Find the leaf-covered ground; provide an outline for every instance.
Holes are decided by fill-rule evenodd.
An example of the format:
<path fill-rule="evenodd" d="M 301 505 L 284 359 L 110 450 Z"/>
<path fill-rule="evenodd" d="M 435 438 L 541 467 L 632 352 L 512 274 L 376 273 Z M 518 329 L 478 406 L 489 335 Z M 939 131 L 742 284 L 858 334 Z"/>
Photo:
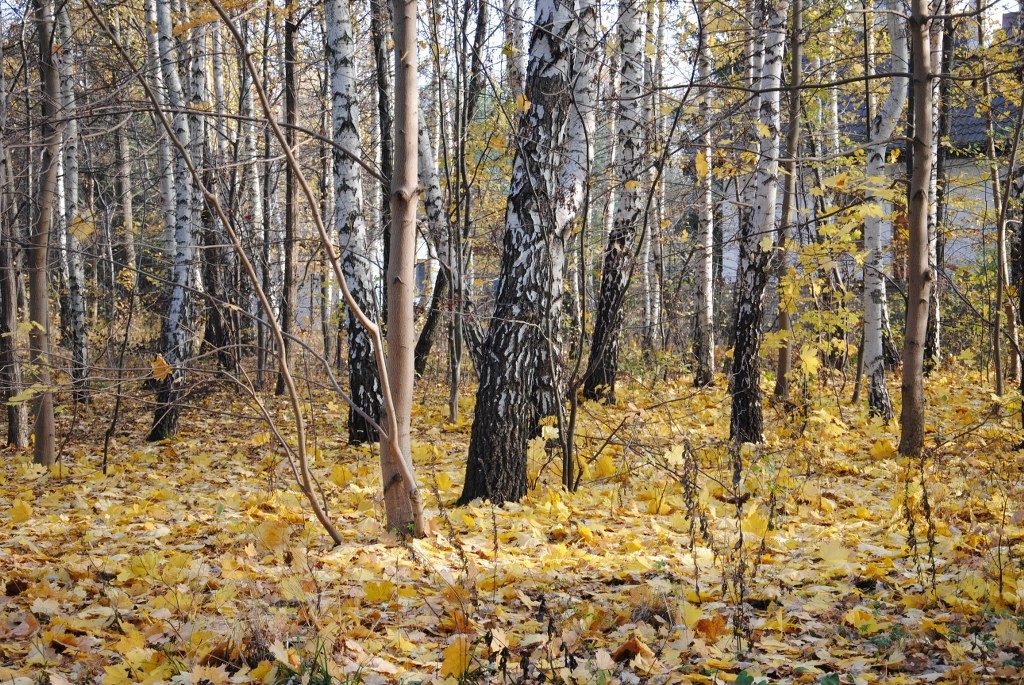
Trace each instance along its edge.
<path fill-rule="evenodd" d="M 742 449 L 743 471 L 738 485 L 726 442 L 727 402 L 722 387 L 694 392 L 684 379 L 652 389 L 635 382 L 623 392 L 620 406 L 583 405 L 577 443 L 587 466 L 577 493 L 561 492 L 559 464 L 539 438 L 531 449 L 530 474 L 536 485 L 524 502 L 496 509 L 483 502 L 456 510 L 470 423 L 445 420 L 446 388 L 426 385 L 418 390 L 415 458 L 434 520 L 430 538 L 408 542 L 384 531 L 378 469 L 372 449 L 350 447 L 343 441 L 345 410 L 334 397 L 312 398 L 319 486 L 347 541 L 333 549 L 305 507 L 281 452 L 236 393 L 213 396 L 185 416 L 180 439 L 156 446 L 143 442 L 148 415 L 132 415 L 111 452 L 108 476 L 101 473 L 102 431 L 110 408 L 103 399 L 80 411 L 60 465 L 48 471 L 31 465 L 29 453 L 6 452 L 0 460 L 0 683 L 230 683 L 336 682 L 823 683 L 1021 681 L 1024 677 L 1024 495 L 1020 419 L 963 372 L 929 379 L 929 444 L 936 447 L 924 461 L 904 462 L 894 453 L 899 431 L 869 420 L 837 393 L 815 398 L 807 409 L 769 409 L 770 442 Z M 290 416 L 283 403 L 276 410 L 283 428 Z"/>

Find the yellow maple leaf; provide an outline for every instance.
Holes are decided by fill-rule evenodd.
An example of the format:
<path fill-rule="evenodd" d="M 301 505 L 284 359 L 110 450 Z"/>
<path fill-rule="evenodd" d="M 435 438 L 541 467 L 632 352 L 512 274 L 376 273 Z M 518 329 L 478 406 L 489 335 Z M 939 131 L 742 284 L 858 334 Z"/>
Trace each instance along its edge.
<path fill-rule="evenodd" d="M 20 499 L 15 499 L 14 503 L 8 512 L 12 522 L 16 524 L 23 523 L 32 517 L 32 508 L 30 504 Z"/>
<path fill-rule="evenodd" d="M 208 682 L 212 685 L 224 685 L 230 681 L 230 676 L 225 665 L 211 666 L 196 665 L 191 672 L 191 682 L 195 683 Z"/>
<path fill-rule="evenodd" d="M 376 603 L 389 602 L 395 591 L 395 584 L 389 581 L 372 581 L 364 584 L 365 600 L 370 603 Z"/>
<path fill-rule="evenodd" d="M 470 665 L 470 642 L 467 636 L 460 634 L 455 637 L 452 642 L 443 652 L 443 659 L 440 672 L 442 677 L 452 676 L 457 679 L 463 677 L 469 669 Z"/>
<path fill-rule="evenodd" d="M 860 607 L 855 607 L 844 614 L 843 621 L 850 625 L 863 635 L 871 635 L 886 629 L 887 625 L 881 622 L 871 613 Z"/>
<path fill-rule="evenodd" d="M 820 368 L 820 362 L 818 350 L 814 345 L 804 345 L 801 349 L 799 356 L 799 364 L 808 376 L 815 376 Z"/>
<path fill-rule="evenodd" d="M 850 555 L 850 550 L 843 546 L 842 543 L 836 540 L 832 540 L 822 545 L 818 551 L 818 555 L 821 560 L 828 564 L 837 565 L 845 564 L 848 560 Z"/>
<path fill-rule="evenodd" d="M 596 466 L 596 474 L 598 478 L 607 478 L 613 476 L 616 472 L 614 461 L 612 455 L 609 453 L 604 453 L 598 458 Z"/>
<path fill-rule="evenodd" d="M 870 456 L 878 460 L 895 458 L 898 453 L 895 447 L 888 438 L 882 438 L 875 442 L 870 451 Z"/>
<path fill-rule="evenodd" d="M 290 526 L 285 522 L 278 520 L 266 520 L 259 525 L 256 530 L 257 539 L 268 549 L 275 550 L 285 547 L 290 536 Z"/>
<path fill-rule="evenodd" d="M 164 358 L 161 354 L 157 354 L 156 359 L 151 363 L 153 378 L 158 381 L 163 381 L 173 372 L 173 368 Z"/>

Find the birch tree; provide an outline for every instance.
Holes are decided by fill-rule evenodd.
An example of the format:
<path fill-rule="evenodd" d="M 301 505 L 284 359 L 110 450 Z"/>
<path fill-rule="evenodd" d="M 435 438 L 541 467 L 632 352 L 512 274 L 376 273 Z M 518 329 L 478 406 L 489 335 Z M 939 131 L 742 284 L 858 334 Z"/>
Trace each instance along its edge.
<path fill-rule="evenodd" d="M 333 167 L 335 202 L 334 220 L 342 255 L 342 270 L 348 288 L 359 307 L 373 322 L 379 318 L 379 308 L 373 294 L 373 266 L 369 258 L 370 245 L 363 210 L 363 197 L 360 168 L 357 163 L 341 150 L 360 150 L 358 103 L 356 89 L 355 46 L 347 0 L 327 0 L 327 59 L 331 80 L 332 126 L 335 146 Z M 381 387 L 370 336 L 352 311 L 348 310 L 346 320 L 350 395 L 355 406 L 349 409 L 348 421 L 349 441 L 353 443 L 371 442 L 377 439 L 376 431 L 363 415 L 377 423 L 381 415 Z"/>
<path fill-rule="evenodd" d="M 481 496 L 497 503 L 520 499 L 526 492 L 526 446 L 535 423 L 534 414 L 524 409 L 532 406 L 542 354 L 555 281 L 561 282 L 562 266 L 548 244 L 553 240 L 565 240 L 562 235 L 577 217 L 583 185 L 566 188 L 567 175 L 575 183 L 579 177 L 564 167 L 572 135 L 579 135 L 584 122 L 571 98 L 574 87 L 578 6 L 574 0 L 537 0 L 525 86 L 529 106 L 520 115 L 515 156 L 507 203 L 501 267 L 494 315 L 488 334 L 473 423 L 464 486 L 458 503 L 463 504 Z M 577 129 L 570 131 L 570 123 L 574 121 Z"/>
<path fill-rule="evenodd" d="M 708 386 L 714 382 L 715 355 L 714 350 L 714 201 L 712 191 L 713 171 L 712 167 L 713 159 L 711 132 L 712 127 L 711 114 L 713 60 L 708 27 L 708 9 L 706 1 L 697 3 L 699 38 L 697 66 L 700 89 L 698 104 L 698 119 L 701 130 L 698 149 L 695 155 L 694 165 L 698 189 L 698 222 L 697 243 L 696 332 L 694 344 L 695 369 L 694 384 L 698 387 Z"/>
<path fill-rule="evenodd" d="M 157 394 L 153 425 L 149 435 L 150 440 L 161 440 L 176 434 L 188 358 L 192 342 L 187 319 L 192 273 L 194 244 L 192 182 L 187 160 L 181 150 L 175 149 L 173 153 L 175 193 L 174 244 L 174 258 L 171 279 L 171 291 L 162 333 L 162 355 L 166 372 L 162 379 L 157 379 Z M 186 110 L 185 96 L 178 71 L 179 51 L 175 45 L 175 36 L 170 4 L 171 0 L 156 0 L 156 12 L 160 65 L 167 94 L 169 108 L 173 111 L 173 130 L 184 151 L 190 150 L 192 143 L 191 129 Z"/>
<path fill-rule="evenodd" d="M 63 177 L 64 211 L 62 222 L 65 233 L 65 249 L 68 268 L 68 311 L 63 313 L 69 319 L 64 326 L 70 333 L 72 383 L 75 400 L 84 401 L 89 400 L 88 375 L 88 353 L 85 294 L 86 283 L 81 240 L 94 229 L 92 222 L 80 214 L 79 171 L 79 131 L 75 85 L 75 51 L 72 38 L 72 28 L 68 5 L 64 3 L 57 16 L 57 32 L 62 112 L 64 117 L 62 157 L 64 173 Z"/>
<path fill-rule="evenodd" d="M 776 231 L 776 202 L 778 187 L 778 164 L 780 141 L 780 98 L 788 0 L 774 0 L 766 3 L 764 49 L 758 88 L 757 148 L 758 156 L 754 174 L 753 206 L 741 219 L 739 235 L 740 251 L 736 287 L 734 323 L 734 352 L 730 382 L 732 405 L 730 421 L 730 436 L 736 443 L 761 442 L 763 429 L 762 396 L 760 385 L 760 349 L 763 333 L 764 294 L 771 264 L 771 254 Z"/>
<path fill-rule="evenodd" d="M 635 0 L 622 0 L 619 12 L 619 41 L 621 48 L 621 85 L 617 134 L 619 147 L 618 184 L 620 190 L 613 226 L 606 245 L 594 332 L 583 395 L 589 399 L 603 399 L 615 403 L 615 385 L 618 363 L 619 341 L 624 313 L 623 301 L 634 267 L 634 243 L 642 212 L 641 178 L 646 156 L 644 141 L 644 58 L 646 43 L 644 25 L 644 4 Z"/>
<path fill-rule="evenodd" d="M 868 384 L 868 405 L 870 413 L 888 422 L 894 416 L 885 376 L 884 337 L 884 314 L 886 294 L 883 255 L 883 203 L 888 183 L 885 168 L 889 143 L 896 129 L 907 98 L 908 78 L 894 76 L 885 101 L 871 122 L 866 167 L 868 209 L 865 213 L 864 228 L 865 259 L 863 300 L 864 312 L 864 348 L 862 354 L 865 374 Z M 905 72 L 908 68 L 906 31 L 896 12 L 895 1 L 888 0 L 886 13 L 894 73 Z"/>

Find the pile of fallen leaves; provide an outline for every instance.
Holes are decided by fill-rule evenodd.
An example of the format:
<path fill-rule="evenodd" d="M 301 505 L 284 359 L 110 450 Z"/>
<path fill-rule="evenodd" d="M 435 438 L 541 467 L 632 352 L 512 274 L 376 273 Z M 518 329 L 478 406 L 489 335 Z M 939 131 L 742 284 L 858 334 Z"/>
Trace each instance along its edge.
<path fill-rule="evenodd" d="M 49 470 L 30 464 L 30 453 L 7 451 L 0 462 L 0 683 L 323 683 L 560 682 L 573 683 L 772 682 L 955 682 L 1024 678 L 1024 501 L 1019 416 L 958 374 L 929 379 L 929 453 L 921 460 L 903 460 L 896 454 L 897 426 L 885 426 L 828 393 L 796 411 L 769 410 L 770 440 L 731 451 L 724 389 L 692 390 L 684 379 L 654 388 L 627 387 L 618 406 L 584 405 L 576 442 L 584 463 L 579 491 L 563 492 L 550 426 L 530 447 L 531 494 L 517 505 L 450 507 L 460 490 L 472 403 L 454 425 L 443 416 L 444 388 L 423 386 L 416 411 L 414 457 L 434 519 L 427 539 L 403 540 L 384 530 L 378 466 L 373 448 L 345 444 L 344 407 L 333 397 L 312 395 L 308 406 L 320 493 L 347 541 L 332 548 L 297 492 L 291 468 L 267 431 L 236 396 L 215 396 L 183 417 L 181 437 L 163 445 L 143 442 L 149 416 L 130 416 L 103 475 L 101 429 L 87 428 L 109 411 L 102 399 L 84 409 L 59 463 Z M 287 435 L 289 409 L 266 400 Z"/>

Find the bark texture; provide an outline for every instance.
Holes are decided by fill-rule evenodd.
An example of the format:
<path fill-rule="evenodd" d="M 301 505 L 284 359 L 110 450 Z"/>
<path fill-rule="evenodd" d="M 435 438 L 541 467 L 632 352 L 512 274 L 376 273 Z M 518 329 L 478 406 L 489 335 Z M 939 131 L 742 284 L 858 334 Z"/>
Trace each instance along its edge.
<path fill-rule="evenodd" d="M 584 397 L 594 400 L 602 399 L 614 404 L 620 337 L 624 314 L 624 299 L 635 265 L 635 240 L 642 212 L 641 178 L 646 155 L 644 135 L 644 52 L 646 44 L 644 25 L 644 5 L 636 0 L 624 0 L 620 3 L 619 38 L 622 52 L 621 65 L 621 86 L 617 132 L 619 149 L 618 184 L 620 191 L 614 222 L 606 244 L 594 332 L 584 387 Z"/>
<path fill-rule="evenodd" d="M 904 338 L 900 454 L 913 457 L 920 456 L 924 448 L 924 412 L 923 363 L 929 299 L 934 277 L 928 258 L 928 228 L 929 180 L 931 171 L 932 125 L 931 55 L 929 48 L 929 36 L 931 19 L 927 0 L 912 0 L 910 21 L 912 50 L 915 57 L 913 72 L 914 96 L 914 135 L 913 144 L 915 164 L 911 181 L 909 204 L 909 237 L 907 265 L 908 287 L 907 321 Z"/>
<path fill-rule="evenodd" d="M 342 255 L 342 270 L 348 287 L 357 304 L 372 321 L 378 320 L 380 308 L 374 292 L 373 266 L 369 258 L 369 241 L 363 210 L 363 197 L 360 169 L 354 161 L 335 147 L 334 152 L 335 223 Z M 328 35 L 327 53 L 331 79 L 333 141 L 345 150 L 360 150 L 358 104 L 356 89 L 355 48 L 348 3 L 344 0 L 328 0 L 326 7 Z M 359 322 L 352 311 L 347 311 L 346 328 L 348 340 L 349 387 L 352 400 L 362 413 L 377 423 L 381 415 L 381 387 L 370 335 Z M 356 409 L 350 407 L 348 419 L 349 441 L 353 443 L 372 442 L 378 439 L 376 431 Z"/>
<path fill-rule="evenodd" d="M 763 335 L 764 292 L 767 284 L 776 229 L 776 200 L 778 189 L 778 164 L 780 141 L 780 112 L 779 107 L 788 0 L 778 0 L 767 3 L 765 10 L 766 31 L 759 83 L 758 114 L 758 159 L 755 170 L 752 208 L 742 216 L 740 227 L 740 252 L 736 289 L 734 323 L 734 353 L 730 381 L 732 408 L 730 420 L 730 436 L 736 443 L 761 442 L 763 429 L 762 394 L 760 386 L 760 348 Z"/>
<path fill-rule="evenodd" d="M 527 488 L 526 444 L 534 424 L 531 407 L 550 309 L 553 275 L 560 274 L 547 244 L 570 225 L 579 208 L 577 195 L 564 189 L 565 154 L 569 144 L 568 124 L 571 120 L 575 47 L 578 29 L 574 18 L 578 8 L 574 0 L 537 0 L 526 84 L 529 108 L 521 114 L 507 207 L 500 280 L 497 290 L 495 313 L 489 331 L 480 379 L 465 478 L 460 505 L 482 497 L 497 503 L 521 499 Z"/>
<path fill-rule="evenodd" d="M 869 413 L 887 422 L 893 418 L 894 414 L 885 376 L 886 367 L 884 350 L 886 293 L 883 256 L 883 199 L 888 182 L 884 171 L 889 143 L 899 121 L 907 98 L 908 79 L 894 76 L 887 97 L 880 110 L 870 123 L 866 174 L 868 186 L 867 201 L 874 204 L 865 215 L 864 226 L 865 262 L 863 302 L 864 306 L 864 348 L 863 353 L 864 373 L 869 385 L 868 398 Z M 907 71 L 907 41 L 905 28 L 895 12 L 894 3 L 890 2 L 887 16 L 894 72 Z"/>

